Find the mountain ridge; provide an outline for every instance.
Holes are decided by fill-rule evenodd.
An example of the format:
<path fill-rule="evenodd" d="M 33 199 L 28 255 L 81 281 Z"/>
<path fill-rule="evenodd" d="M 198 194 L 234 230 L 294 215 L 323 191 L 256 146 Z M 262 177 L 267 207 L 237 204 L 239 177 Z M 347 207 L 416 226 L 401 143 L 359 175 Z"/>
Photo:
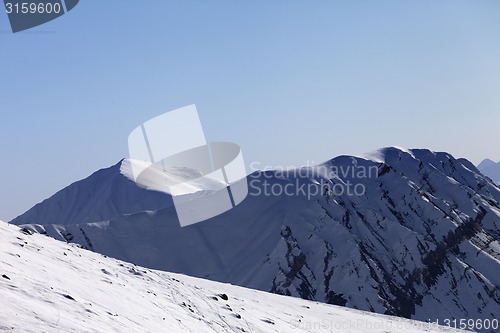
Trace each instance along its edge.
<path fill-rule="evenodd" d="M 34 206 L 24 213 L 13 219 L 8 223 L 19 225 L 29 223 L 34 220 L 42 224 L 73 224 L 97 222 L 104 221 L 122 215 L 148 210 L 156 210 L 173 204 L 170 195 L 160 192 L 152 191 L 141 188 L 120 173 L 120 169 L 125 158 L 110 167 L 98 170 L 86 178 L 75 182 Z"/>
<path fill-rule="evenodd" d="M 261 189 L 261 195 L 250 194 L 244 202 L 225 214 L 196 225 L 180 229 L 173 206 L 150 212 L 140 212 L 97 223 L 74 225 L 26 225 L 28 229 L 47 234 L 59 239 L 78 243 L 90 249 L 144 266 L 227 282 L 252 288 L 375 312 L 422 320 L 454 318 L 490 318 L 500 311 L 500 278 L 496 274 L 500 267 L 500 189 L 478 171 L 468 160 L 454 158 L 451 154 L 414 149 L 407 151 L 396 148 L 387 148 L 381 152 L 383 160 L 349 156 L 339 156 L 318 166 L 301 168 L 295 170 L 258 172 L 248 176 L 250 190 Z M 286 186 L 322 188 L 312 196 L 296 195 L 264 196 L 264 181 L 282 188 Z M 334 173 L 324 172 L 349 168 L 377 168 L 377 177 L 357 178 L 355 173 Z M 361 195 L 335 194 L 335 189 L 350 182 L 363 185 L 367 191 Z M 297 170 L 307 171 L 305 178 Z"/>

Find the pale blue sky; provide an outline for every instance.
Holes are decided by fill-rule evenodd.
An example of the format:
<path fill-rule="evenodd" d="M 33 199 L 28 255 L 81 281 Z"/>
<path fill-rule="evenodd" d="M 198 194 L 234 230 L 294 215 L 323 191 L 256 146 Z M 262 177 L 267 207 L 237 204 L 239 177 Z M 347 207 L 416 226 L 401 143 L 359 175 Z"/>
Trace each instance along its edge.
<path fill-rule="evenodd" d="M 320 162 L 341 154 L 356 154 L 390 145 L 447 151 L 458 157 L 466 157 L 476 164 L 487 157 L 500 162 L 500 1 L 300 1 L 286 0 L 238 1 L 82 0 L 74 10 L 58 19 L 26 32 L 11 34 L 6 13 L 0 13 L 0 169 L 2 176 L 0 188 L 0 219 L 9 220 L 70 183 L 87 176 L 95 170 L 114 164 L 127 155 L 127 135 L 139 124 L 161 113 L 190 104 L 196 104 L 208 141 L 231 141 L 241 145 L 247 165 L 256 160 L 263 165 L 298 165 L 313 161 Z"/>

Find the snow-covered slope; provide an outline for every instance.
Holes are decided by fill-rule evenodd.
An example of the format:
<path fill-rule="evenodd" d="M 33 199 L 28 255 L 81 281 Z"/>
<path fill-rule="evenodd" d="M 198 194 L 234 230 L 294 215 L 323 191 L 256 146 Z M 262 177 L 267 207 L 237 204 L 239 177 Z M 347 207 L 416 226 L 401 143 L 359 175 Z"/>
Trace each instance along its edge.
<path fill-rule="evenodd" d="M 113 259 L 37 234 L 31 235 L 14 226 L 0 221 L 0 331 L 21 332 L 195 332 L 398 332 L 403 330 L 410 333 L 425 332 L 448 332 L 455 331 L 434 325 L 364 312 L 295 298 L 271 294 L 220 283 L 140 267 Z"/>
<path fill-rule="evenodd" d="M 485 175 L 491 178 L 496 184 L 500 185 L 500 162 L 495 162 L 489 159 L 485 159 L 479 164 L 477 168 Z"/>
<path fill-rule="evenodd" d="M 114 166 L 100 170 L 83 180 L 74 183 L 45 200 L 10 222 L 17 225 L 31 223 L 50 224 L 73 224 L 103 221 L 127 214 L 148 210 L 156 210 L 172 205 L 172 198 L 167 194 L 155 191 L 149 191 L 138 186 L 121 173 L 122 164 L 127 164 L 128 160 L 123 160 Z"/>
<path fill-rule="evenodd" d="M 274 171 L 249 175 L 250 194 L 241 204 L 224 214 L 205 222 L 183 228 L 179 227 L 175 211 L 171 206 L 154 212 L 141 212 L 98 223 L 67 225 L 28 225 L 30 229 L 61 239 L 79 243 L 89 249 L 151 268 L 177 272 L 277 293 L 365 310 L 422 320 L 469 319 L 494 319 L 500 311 L 500 189 L 466 160 L 454 158 L 446 153 L 437 153 L 426 150 L 404 150 L 396 148 L 386 148 L 360 157 L 340 156 L 317 167 L 284 172 Z M 345 186 L 348 182 L 363 185 L 367 192 L 358 195 L 335 192 L 335 185 Z M 265 182 L 268 188 L 289 186 L 294 195 L 264 195 Z M 294 190 L 319 184 L 323 184 L 318 191 L 308 196 Z M 354 169 L 375 170 L 375 175 L 364 177 L 344 171 Z M 339 170 L 335 176 L 324 171 Z"/>

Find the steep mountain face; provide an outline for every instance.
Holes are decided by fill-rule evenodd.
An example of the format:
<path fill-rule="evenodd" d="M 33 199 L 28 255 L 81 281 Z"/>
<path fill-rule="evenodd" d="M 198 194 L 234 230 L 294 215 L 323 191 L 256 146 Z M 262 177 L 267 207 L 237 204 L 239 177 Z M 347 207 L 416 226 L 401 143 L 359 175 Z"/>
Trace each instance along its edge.
<path fill-rule="evenodd" d="M 292 170 L 255 173 L 248 177 L 250 192 L 246 200 L 235 208 L 211 220 L 183 228 L 179 227 L 174 208 L 170 207 L 153 212 L 141 212 L 99 223 L 70 225 L 28 225 L 30 229 L 64 240 L 80 243 L 86 248 L 148 267 L 177 272 L 245 286 L 266 291 L 381 313 L 422 320 L 471 319 L 494 319 L 500 311 L 500 189 L 466 160 L 453 158 L 450 154 L 419 150 L 387 148 L 361 157 L 341 156 L 319 166 Z"/>
<path fill-rule="evenodd" d="M 489 159 L 485 159 L 477 166 L 478 170 L 488 177 L 492 179 L 496 184 L 500 185 L 500 162 L 495 162 Z"/>
<path fill-rule="evenodd" d="M 122 165 L 128 161 L 124 160 L 109 168 L 100 170 L 83 180 L 74 183 L 50 197 L 14 219 L 10 223 L 18 225 L 31 223 L 48 224 L 76 224 L 103 221 L 127 214 L 148 210 L 157 210 L 172 205 L 172 198 L 167 194 L 154 191 L 150 191 L 140 188 L 121 173 Z"/>
<path fill-rule="evenodd" d="M 31 234 L 17 227 L 0 222 L 0 331 L 19 332 L 195 332 L 323 332 L 360 333 L 369 331 L 376 333 L 395 333 L 403 329 L 408 333 L 433 332 L 457 332 L 438 325 L 375 314 L 294 298 L 277 295 L 172 273 L 156 271 L 87 251 L 74 244 L 68 244 L 35 234 Z"/>

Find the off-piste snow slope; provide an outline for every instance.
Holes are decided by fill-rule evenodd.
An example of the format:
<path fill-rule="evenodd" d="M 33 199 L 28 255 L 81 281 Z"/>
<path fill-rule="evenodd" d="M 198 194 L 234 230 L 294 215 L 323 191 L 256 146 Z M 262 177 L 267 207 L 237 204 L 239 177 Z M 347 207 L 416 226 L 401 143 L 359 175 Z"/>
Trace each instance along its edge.
<path fill-rule="evenodd" d="M 263 292 L 182 275 L 152 270 L 114 259 L 38 234 L 32 234 L 15 226 L 0 221 L 0 331 L 11 332 L 152 332 L 156 333 L 197 332 L 395 332 L 448 332 L 455 331 L 426 323 L 370 313 L 352 309 Z"/>
<path fill-rule="evenodd" d="M 479 320 L 498 320 L 500 310 L 500 189 L 467 160 L 455 158 L 449 154 L 420 149 L 385 148 L 360 157 L 348 156 L 337 157 L 319 166 L 282 171 L 255 172 L 248 176 L 249 196 L 234 209 L 210 220 L 183 228 L 179 226 L 174 207 L 157 208 L 114 217 L 101 222 L 85 219 L 86 211 L 82 202 L 52 197 L 12 222 L 17 224 L 28 223 L 27 228 L 59 239 L 78 243 L 91 250 L 145 267 L 190 275 L 276 293 L 358 309 L 425 321 L 470 319 Z M 121 173 L 122 166 L 97 172 L 104 178 L 115 177 L 135 185 Z M 54 224 L 50 221 L 59 220 L 58 209 L 64 217 L 70 213 L 82 222 L 74 223 L 69 220 Z M 67 198 L 86 199 L 74 189 L 68 189 Z M 99 187 L 91 178 L 81 181 L 83 188 Z M 349 193 L 348 183 L 358 185 L 358 194 Z M 136 196 L 137 205 L 144 208 L 143 196 Z M 120 206 L 118 198 L 110 197 L 110 201 Z M 278 192 L 285 187 L 290 195 Z M 98 190 L 93 196 L 102 196 Z"/>

